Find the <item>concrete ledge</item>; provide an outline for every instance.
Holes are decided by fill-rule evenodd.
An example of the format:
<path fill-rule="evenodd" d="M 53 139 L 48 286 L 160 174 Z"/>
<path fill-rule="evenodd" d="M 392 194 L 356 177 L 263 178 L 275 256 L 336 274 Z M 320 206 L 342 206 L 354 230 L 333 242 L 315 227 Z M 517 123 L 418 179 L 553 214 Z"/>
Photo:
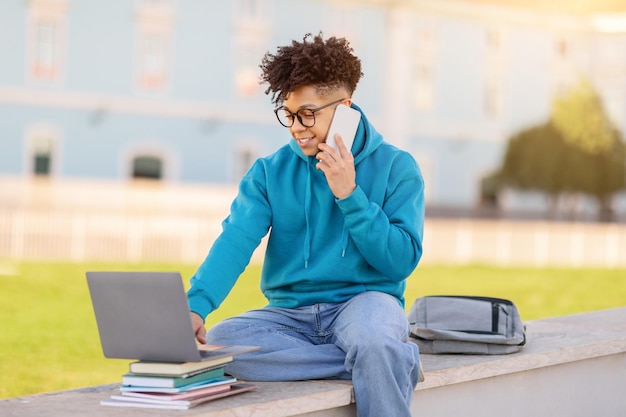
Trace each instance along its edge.
<path fill-rule="evenodd" d="M 614 417 L 626 417 L 626 396 L 623 391 L 626 386 L 626 307 L 588 313 L 527 322 L 527 344 L 521 352 L 503 356 L 422 355 L 427 378 L 416 390 L 412 410 L 414 415 L 425 415 L 432 417 L 463 415 L 470 416 L 528 417 L 547 416 L 587 417 L 591 416 Z"/>
<path fill-rule="evenodd" d="M 499 356 L 465 355 L 422 355 L 426 380 L 416 389 L 412 411 L 416 415 L 426 415 L 430 417 L 457 415 L 506 416 L 585 416 L 621 417 L 626 415 L 626 396 L 622 394 L 626 383 L 626 307 L 602 311 L 527 322 L 528 345 L 519 353 Z M 115 384 L 16 398 L 0 401 L 0 413 L 3 417 L 72 416 L 114 417 L 121 416 L 160 416 L 245 417 L 330 416 L 337 417 L 357 416 L 350 381 L 301 381 L 280 383 L 259 383 L 256 391 L 216 401 L 185 411 L 104 407 L 99 405 L 100 400 L 108 397 L 119 388 L 119 384 Z"/>

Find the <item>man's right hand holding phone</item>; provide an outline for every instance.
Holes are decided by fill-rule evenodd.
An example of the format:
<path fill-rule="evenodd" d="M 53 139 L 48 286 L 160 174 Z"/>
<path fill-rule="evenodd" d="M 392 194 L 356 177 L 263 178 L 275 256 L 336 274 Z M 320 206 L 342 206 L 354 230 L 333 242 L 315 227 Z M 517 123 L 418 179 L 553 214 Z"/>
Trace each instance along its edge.
<path fill-rule="evenodd" d="M 338 149 L 336 149 L 326 143 L 319 144 L 320 151 L 316 156 L 319 162 L 317 163 L 316 168 L 324 173 L 330 188 L 333 194 L 336 198 L 341 199 L 348 197 L 356 188 L 356 175 L 353 155 L 345 145 L 340 135 L 336 133 L 335 137 Z"/>

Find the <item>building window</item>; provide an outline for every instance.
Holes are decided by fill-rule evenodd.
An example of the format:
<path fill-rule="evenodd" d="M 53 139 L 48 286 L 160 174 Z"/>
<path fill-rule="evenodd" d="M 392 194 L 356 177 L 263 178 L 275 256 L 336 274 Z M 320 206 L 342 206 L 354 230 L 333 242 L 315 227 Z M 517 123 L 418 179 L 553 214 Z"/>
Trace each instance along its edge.
<path fill-rule="evenodd" d="M 147 33 L 140 36 L 138 56 L 139 62 L 139 82 L 140 86 L 146 89 L 159 89 L 166 85 L 167 77 L 167 52 L 168 54 L 167 40 L 163 34 L 153 34 Z"/>
<path fill-rule="evenodd" d="M 29 7 L 28 14 L 29 23 L 27 27 L 29 43 L 28 61 L 29 75 L 31 79 L 48 83 L 59 81 L 62 72 L 66 40 L 67 14 L 67 0 L 35 0 L 28 3 Z"/>
<path fill-rule="evenodd" d="M 559 36 L 554 41 L 554 51 L 552 63 L 553 89 L 553 94 L 557 96 L 561 95 L 568 91 L 579 79 L 580 74 L 580 70 L 574 59 L 576 56 L 576 42 L 574 38 L 570 38 L 563 36 Z M 597 68 L 604 67 L 600 63 Z"/>
<path fill-rule="evenodd" d="M 26 168 L 29 175 L 40 177 L 48 177 L 53 175 L 56 169 L 57 164 L 57 160 L 59 136 L 54 130 L 49 128 L 38 127 L 30 130 L 26 135 Z"/>
<path fill-rule="evenodd" d="M 235 88 L 239 96 L 246 97 L 259 96 L 262 90 L 259 80 L 260 72 L 258 66 L 265 51 L 265 43 L 263 38 L 251 38 L 244 36 L 240 36 L 237 41 L 236 54 L 236 61 L 234 77 Z"/>
<path fill-rule="evenodd" d="M 52 140 L 49 138 L 43 137 L 38 139 L 34 145 L 33 154 L 33 174 L 37 176 L 48 176 L 51 174 L 52 154 Z"/>
<path fill-rule="evenodd" d="M 161 159 L 155 156 L 140 155 L 132 159 L 132 177 L 139 179 L 151 179 L 160 180 L 163 176 L 163 163 Z"/>
<path fill-rule="evenodd" d="M 425 65 L 418 68 L 414 77 L 415 81 L 415 95 L 414 93 L 415 104 L 418 111 L 428 111 L 432 109 L 434 105 L 434 76 L 432 68 L 428 65 Z"/>
<path fill-rule="evenodd" d="M 501 106 L 502 99 L 501 84 L 500 80 L 496 77 L 491 77 L 486 80 L 485 92 L 484 105 L 485 115 L 489 118 L 493 119 L 498 117 L 501 113 L 502 104 Z"/>
<path fill-rule="evenodd" d="M 505 58 L 505 39 L 501 28 L 491 28 L 486 30 L 485 42 L 486 50 L 484 61 L 484 68 L 485 78 L 483 104 L 485 117 L 489 119 L 497 119 L 503 114 L 503 83 L 506 65 Z"/>
<path fill-rule="evenodd" d="M 59 29 L 57 23 L 50 21 L 41 21 L 36 25 L 35 30 L 36 43 L 35 50 L 35 58 L 32 67 L 32 72 L 35 77 L 39 79 L 45 79 L 52 80 L 57 77 L 59 68 L 58 45 L 58 35 Z"/>
<path fill-rule="evenodd" d="M 34 157 L 34 170 L 33 174 L 36 176 L 49 176 L 50 174 L 51 158 L 51 154 L 48 152 L 37 152 Z"/>
<path fill-rule="evenodd" d="M 435 83 L 436 63 L 438 54 L 436 40 L 432 29 L 423 29 L 419 31 L 415 45 L 414 61 L 412 79 L 413 77 L 413 100 L 415 108 L 421 112 L 426 112 L 434 109 L 435 95 Z"/>
<path fill-rule="evenodd" d="M 234 68 L 234 76 L 235 90 L 239 96 L 248 97 L 260 95 L 262 91 L 259 81 L 259 64 L 268 47 L 268 40 L 270 35 L 271 13 L 267 0 L 236 0 L 234 4 L 235 27 L 234 46 L 235 55 Z"/>
<path fill-rule="evenodd" d="M 135 54 L 137 83 L 142 90 L 153 91 L 159 91 L 164 89 L 168 83 L 171 71 L 171 63 L 173 39 L 173 5 L 171 1 L 163 0 L 139 0 L 137 10 L 136 35 L 136 49 Z"/>

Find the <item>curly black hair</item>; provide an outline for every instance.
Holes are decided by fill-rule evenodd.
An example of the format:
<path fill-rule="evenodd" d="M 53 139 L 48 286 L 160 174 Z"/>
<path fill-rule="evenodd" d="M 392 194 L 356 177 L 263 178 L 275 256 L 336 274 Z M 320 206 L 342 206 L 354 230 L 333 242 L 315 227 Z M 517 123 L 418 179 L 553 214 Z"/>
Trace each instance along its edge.
<path fill-rule="evenodd" d="M 299 87 L 307 85 L 313 85 L 321 92 L 330 89 L 345 87 L 351 96 L 362 75 L 360 59 L 353 54 L 353 49 L 345 38 L 330 37 L 325 42 L 321 34 L 313 36 L 308 32 L 300 43 L 294 39 L 289 46 L 277 47 L 277 54 L 266 53 L 263 58 L 260 67 L 262 71 L 260 82 L 269 84 L 264 94 L 272 94 L 272 103 L 277 104 L 282 103 L 288 94 Z"/>

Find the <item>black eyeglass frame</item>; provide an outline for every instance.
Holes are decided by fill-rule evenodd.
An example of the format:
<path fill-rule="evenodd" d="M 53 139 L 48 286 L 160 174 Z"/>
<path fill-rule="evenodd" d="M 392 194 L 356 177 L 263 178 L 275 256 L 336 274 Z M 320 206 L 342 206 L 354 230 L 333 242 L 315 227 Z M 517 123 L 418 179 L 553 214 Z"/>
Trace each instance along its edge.
<path fill-rule="evenodd" d="M 302 108 L 297 111 L 293 113 L 284 106 L 281 106 L 273 110 L 280 124 L 285 127 L 288 128 L 292 127 L 294 123 L 296 118 L 302 126 L 309 128 L 314 126 L 316 122 L 315 113 L 321 110 L 331 106 L 349 98 L 343 98 L 312 109 L 306 108 Z M 300 113 L 302 111 L 306 111 L 311 112 L 313 119 L 313 123 L 310 125 L 305 124 Z M 290 115 L 286 115 L 287 119 L 292 121 L 288 126 L 280 118 L 278 111 L 284 111 Z"/>

